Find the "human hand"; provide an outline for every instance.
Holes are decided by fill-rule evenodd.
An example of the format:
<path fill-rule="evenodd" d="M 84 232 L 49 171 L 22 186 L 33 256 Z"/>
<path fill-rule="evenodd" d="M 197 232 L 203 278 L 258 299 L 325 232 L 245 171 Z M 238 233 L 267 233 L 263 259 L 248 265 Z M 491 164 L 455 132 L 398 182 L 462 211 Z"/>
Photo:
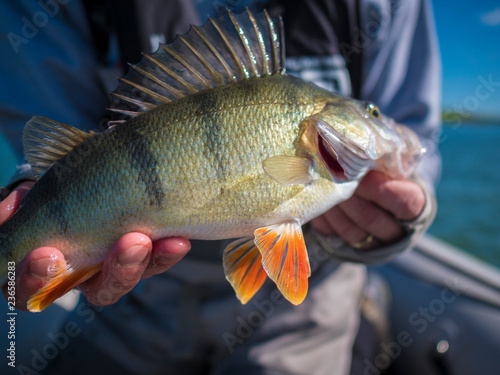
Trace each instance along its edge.
<path fill-rule="evenodd" d="M 113 304 L 121 297 L 127 293 L 142 279 L 164 272 L 183 258 L 190 248 L 190 242 L 184 238 L 172 237 L 159 240 L 153 243 L 149 237 L 141 233 L 134 232 L 124 235 L 115 243 L 106 256 L 102 270 L 78 287 L 91 303 L 103 306 Z M 65 262 L 64 255 L 57 249 L 49 247 L 42 247 L 32 251 L 16 266 L 16 308 L 27 312 L 27 302 L 32 295 L 46 284 L 49 270 L 55 263 Z M 0 204 L 0 225 L 14 214 L 22 198 L 34 183 L 30 182 L 23 182 L 4 200 Z M 4 297 L 6 297 L 6 286 L 3 290 Z"/>
<path fill-rule="evenodd" d="M 404 229 L 399 220 L 413 220 L 421 213 L 425 205 L 425 195 L 420 185 L 408 180 L 395 180 L 380 172 L 370 171 L 361 181 L 353 196 L 346 201 L 339 204 L 320 216 L 312 220 L 311 224 L 315 230 L 324 235 L 337 235 L 353 247 L 370 249 L 375 248 L 385 243 L 392 243 L 403 237 L 405 233 Z"/>

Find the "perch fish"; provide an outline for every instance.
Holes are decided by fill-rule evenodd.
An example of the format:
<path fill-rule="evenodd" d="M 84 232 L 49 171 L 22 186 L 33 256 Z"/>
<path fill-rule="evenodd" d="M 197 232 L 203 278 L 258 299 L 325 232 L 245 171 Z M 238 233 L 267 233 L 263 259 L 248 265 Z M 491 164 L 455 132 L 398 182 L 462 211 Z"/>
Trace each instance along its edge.
<path fill-rule="evenodd" d="M 59 248 L 68 263 L 59 265 L 46 286 L 38 291 L 28 302 L 29 311 L 41 311 L 58 298 L 99 271 L 108 250 L 117 239 L 128 232 L 142 232 L 155 240 L 170 236 L 181 236 L 191 239 L 210 240 L 238 238 L 224 250 L 223 263 L 226 276 L 242 303 L 246 303 L 269 276 L 290 303 L 300 304 L 307 294 L 310 266 L 301 226 L 352 195 L 362 177 L 370 170 L 378 170 L 397 178 L 410 176 L 423 152 L 417 136 L 407 128 L 382 115 L 375 105 L 343 97 L 285 73 L 282 20 L 270 18 L 266 12 L 256 15 L 248 12 L 237 15 L 230 12 L 199 27 L 192 26 L 189 32 L 133 65 L 113 93 L 111 108 L 120 117 L 104 132 L 87 132 L 43 117 L 34 117 L 27 123 L 23 137 L 26 156 L 38 180 L 25 196 L 16 212 L 0 229 L 0 270 L 7 270 L 7 262 L 20 262 L 30 251 L 43 246 Z"/>

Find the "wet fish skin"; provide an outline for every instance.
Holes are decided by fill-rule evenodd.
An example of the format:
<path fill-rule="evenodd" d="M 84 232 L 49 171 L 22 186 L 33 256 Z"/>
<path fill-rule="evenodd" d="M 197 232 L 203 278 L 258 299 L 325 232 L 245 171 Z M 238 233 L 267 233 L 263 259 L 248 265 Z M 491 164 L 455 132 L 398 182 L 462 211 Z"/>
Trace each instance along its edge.
<path fill-rule="evenodd" d="M 190 96 L 143 114 L 102 134 L 93 135 L 100 140 L 86 140 L 92 152 L 74 166 L 61 172 L 54 168 L 48 170 L 25 197 L 18 213 L 1 229 L 13 234 L 13 250 L 6 257 L 18 261 L 26 255 L 25 249 L 33 249 L 42 246 L 53 246 L 62 250 L 68 258 L 77 257 L 103 259 L 106 249 L 122 235 L 131 231 L 141 231 L 155 239 L 173 235 L 186 236 L 193 239 L 220 239 L 251 234 L 255 226 L 272 219 L 280 221 L 283 217 L 275 217 L 280 205 L 298 194 L 305 186 L 282 186 L 268 177 L 262 169 L 262 161 L 273 155 L 296 155 L 295 144 L 301 130 L 301 121 L 318 109 L 318 99 L 329 93 L 290 76 L 272 76 L 232 84 L 233 88 L 214 89 Z M 300 221 L 303 215 L 296 209 L 290 213 Z M 103 208 L 89 210 L 89 205 L 104 204 Z M 75 149 L 66 158 L 77 160 Z M 310 155 L 311 150 L 301 150 L 301 154 Z M 326 169 L 323 173 L 329 182 Z M 290 88 L 300 88 L 294 92 Z"/>

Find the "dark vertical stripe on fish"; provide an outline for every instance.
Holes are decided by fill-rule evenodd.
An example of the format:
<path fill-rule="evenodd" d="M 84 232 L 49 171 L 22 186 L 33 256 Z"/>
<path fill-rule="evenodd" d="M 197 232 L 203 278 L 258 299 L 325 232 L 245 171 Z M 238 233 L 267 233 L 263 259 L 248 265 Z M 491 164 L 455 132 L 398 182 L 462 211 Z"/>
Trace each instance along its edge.
<path fill-rule="evenodd" d="M 199 104 L 198 115 L 203 116 L 207 118 L 205 129 L 205 146 L 207 150 L 207 155 L 211 155 L 217 168 L 217 177 L 222 179 L 225 172 L 225 165 L 224 156 L 220 149 L 221 142 L 220 138 L 222 127 L 219 115 L 219 101 L 217 97 L 213 95 L 205 95 L 200 98 Z"/>
<path fill-rule="evenodd" d="M 66 214 L 66 210 L 64 202 L 60 199 L 56 199 L 51 206 L 52 206 L 51 210 L 53 213 L 59 227 L 59 233 L 64 234 L 62 235 L 66 236 L 68 232 L 68 219 Z"/>
<path fill-rule="evenodd" d="M 161 207 L 165 197 L 165 192 L 163 189 L 163 185 L 159 171 L 159 164 L 155 155 L 151 150 L 151 145 L 148 139 L 135 130 L 132 130 L 129 138 L 127 134 L 127 140 L 128 146 L 124 146 L 128 154 L 131 165 L 137 173 L 139 178 L 144 184 L 150 201 L 150 205 L 156 205 L 157 207 Z"/>
<path fill-rule="evenodd" d="M 66 236 L 68 232 L 68 220 L 66 207 L 63 199 L 64 195 L 61 194 L 62 188 L 61 184 L 65 180 L 56 174 L 52 168 L 46 174 L 48 175 L 45 181 L 45 185 L 46 189 L 40 190 L 40 192 L 45 192 L 44 197 L 38 201 L 41 202 L 45 202 L 52 219 L 56 222 L 61 234 Z M 69 174 L 64 177 L 69 180 L 72 176 Z"/>

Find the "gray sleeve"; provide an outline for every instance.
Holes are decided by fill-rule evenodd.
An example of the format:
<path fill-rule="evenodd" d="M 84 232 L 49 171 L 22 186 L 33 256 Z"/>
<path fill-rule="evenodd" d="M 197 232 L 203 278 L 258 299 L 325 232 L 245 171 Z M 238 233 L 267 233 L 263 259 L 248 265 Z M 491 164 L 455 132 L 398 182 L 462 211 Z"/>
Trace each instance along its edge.
<path fill-rule="evenodd" d="M 12 191 L 18 184 L 24 181 L 36 181 L 35 177 L 32 172 L 31 166 L 28 164 L 21 164 L 23 165 L 18 165 L 16 171 L 15 175 L 11 178 L 5 187 L 0 187 L 0 201 L 3 201 Z"/>
<path fill-rule="evenodd" d="M 402 1 L 379 0 L 375 2 L 369 1 L 362 6 L 360 38 L 363 49 L 363 75 L 361 93 L 361 99 L 372 101 L 378 105 L 382 112 L 414 130 L 418 135 L 427 152 L 419 166 L 418 175 L 432 187 L 436 184 L 440 174 L 441 161 L 437 146 L 441 127 L 441 63 L 434 21 L 431 6 L 427 0 Z M 374 7 L 377 2 L 380 9 Z"/>
<path fill-rule="evenodd" d="M 400 221 L 406 233 L 402 239 L 392 244 L 389 244 L 379 248 L 366 250 L 355 248 L 351 246 L 337 236 L 324 236 L 310 228 L 308 235 L 309 240 L 314 242 L 321 247 L 331 256 L 337 260 L 368 264 L 376 264 L 385 262 L 396 256 L 402 252 L 414 246 L 420 237 L 428 228 L 434 219 L 436 212 L 436 204 L 433 191 L 424 181 L 413 175 L 413 180 L 420 185 L 425 193 L 426 203 L 422 211 L 418 217 L 411 221 Z"/>
<path fill-rule="evenodd" d="M 413 179 L 423 188 L 426 198 L 426 204 L 421 214 L 412 222 L 401 222 L 407 235 L 399 241 L 376 249 L 365 250 L 353 248 L 337 237 L 328 237 L 312 232 L 312 237 L 328 251 L 331 256 L 339 260 L 372 264 L 384 262 L 412 247 L 433 221 L 436 211 L 436 203 L 434 195 L 434 187 L 440 175 L 440 156 L 437 146 L 441 125 L 440 117 L 441 111 L 441 67 L 436 34 L 430 3 L 425 0 L 417 0 L 405 2 L 393 2 L 389 0 L 379 0 L 362 6 L 360 41 L 364 53 L 363 66 L 363 84 L 361 90 L 361 99 L 371 101 L 377 104 L 382 112 L 413 129 L 418 135 L 427 152 L 421 162 Z M 375 2 L 380 8 L 374 7 Z"/>

